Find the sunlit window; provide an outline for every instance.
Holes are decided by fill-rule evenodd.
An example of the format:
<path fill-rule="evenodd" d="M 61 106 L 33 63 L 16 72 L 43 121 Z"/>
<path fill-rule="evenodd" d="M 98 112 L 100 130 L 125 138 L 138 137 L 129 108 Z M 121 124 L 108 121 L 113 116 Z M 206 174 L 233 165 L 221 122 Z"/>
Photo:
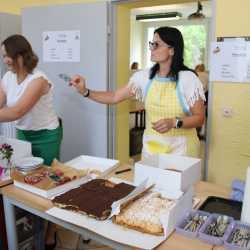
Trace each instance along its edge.
<path fill-rule="evenodd" d="M 204 25 L 187 25 L 183 26 L 176 26 L 181 32 L 183 36 L 184 40 L 185 47 L 184 50 L 184 61 L 187 66 L 191 68 L 195 68 L 196 65 L 202 63 L 206 64 L 205 61 L 205 54 L 206 48 L 207 34 L 206 29 Z"/>
<path fill-rule="evenodd" d="M 171 26 L 178 28 L 182 33 L 184 40 L 185 47 L 184 50 L 184 64 L 193 69 L 194 69 L 197 64 L 204 63 L 206 66 L 207 54 L 206 56 L 207 46 L 207 31 L 206 26 L 202 24 L 200 25 L 190 25 L 186 24 L 188 25 L 181 25 Z M 149 47 L 148 46 L 148 42 L 152 40 L 153 38 L 153 34 L 154 30 L 158 27 L 151 27 L 153 26 L 146 28 L 146 37 L 145 46 Z M 150 59 L 150 50 L 146 49 L 145 50 L 147 55 L 146 58 L 146 67 L 151 67 L 152 63 Z"/>

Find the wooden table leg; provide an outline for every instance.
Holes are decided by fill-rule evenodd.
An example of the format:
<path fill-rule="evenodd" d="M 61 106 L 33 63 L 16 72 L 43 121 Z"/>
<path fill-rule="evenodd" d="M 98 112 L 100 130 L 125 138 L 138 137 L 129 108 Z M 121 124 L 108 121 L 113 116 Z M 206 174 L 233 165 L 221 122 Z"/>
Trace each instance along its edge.
<path fill-rule="evenodd" d="M 5 222 L 4 211 L 2 195 L 0 195 L 0 223 L 1 221 L 0 226 L 0 249 L 7 250 L 8 250 L 7 240 L 6 233 Z"/>

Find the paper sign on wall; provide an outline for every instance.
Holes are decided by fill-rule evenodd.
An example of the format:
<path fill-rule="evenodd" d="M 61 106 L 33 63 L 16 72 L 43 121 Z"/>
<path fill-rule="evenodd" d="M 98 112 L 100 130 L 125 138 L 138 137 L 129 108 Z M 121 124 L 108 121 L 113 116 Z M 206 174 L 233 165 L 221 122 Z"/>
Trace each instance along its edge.
<path fill-rule="evenodd" d="M 213 42 L 211 45 L 211 50 L 210 73 L 210 81 L 236 82 L 250 82 L 250 42 L 243 39 L 238 39 L 233 40 L 222 42 Z"/>
<path fill-rule="evenodd" d="M 80 30 L 71 30 L 69 31 L 47 31 L 43 32 L 42 38 L 43 40 L 43 61 L 46 62 L 80 62 Z"/>

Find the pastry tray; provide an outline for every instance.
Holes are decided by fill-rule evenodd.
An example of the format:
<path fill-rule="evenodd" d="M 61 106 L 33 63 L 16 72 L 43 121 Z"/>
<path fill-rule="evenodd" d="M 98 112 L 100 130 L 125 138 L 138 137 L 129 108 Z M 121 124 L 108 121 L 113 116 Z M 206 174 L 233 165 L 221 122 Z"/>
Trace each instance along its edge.
<path fill-rule="evenodd" d="M 214 196 L 209 196 L 201 205 L 198 210 L 202 210 L 210 213 L 214 213 L 221 214 L 233 217 L 236 220 L 240 220 L 242 207 L 242 202 L 237 201 Z"/>

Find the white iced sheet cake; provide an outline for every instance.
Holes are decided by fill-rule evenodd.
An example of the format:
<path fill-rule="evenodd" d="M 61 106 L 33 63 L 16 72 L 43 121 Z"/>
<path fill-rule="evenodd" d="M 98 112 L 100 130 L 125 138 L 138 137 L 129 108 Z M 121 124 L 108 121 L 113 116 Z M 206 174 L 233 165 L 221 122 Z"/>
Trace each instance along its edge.
<path fill-rule="evenodd" d="M 115 216 L 114 222 L 121 225 L 146 233 L 158 235 L 163 235 L 164 231 L 163 230 L 162 224 L 160 219 L 161 215 L 165 214 L 173 205 L 174 201 L 162 197 L 160 193 L 156 192 L 150 192 L 142 197 L 131 203 L 123 209 L 119 215 Z"/>

